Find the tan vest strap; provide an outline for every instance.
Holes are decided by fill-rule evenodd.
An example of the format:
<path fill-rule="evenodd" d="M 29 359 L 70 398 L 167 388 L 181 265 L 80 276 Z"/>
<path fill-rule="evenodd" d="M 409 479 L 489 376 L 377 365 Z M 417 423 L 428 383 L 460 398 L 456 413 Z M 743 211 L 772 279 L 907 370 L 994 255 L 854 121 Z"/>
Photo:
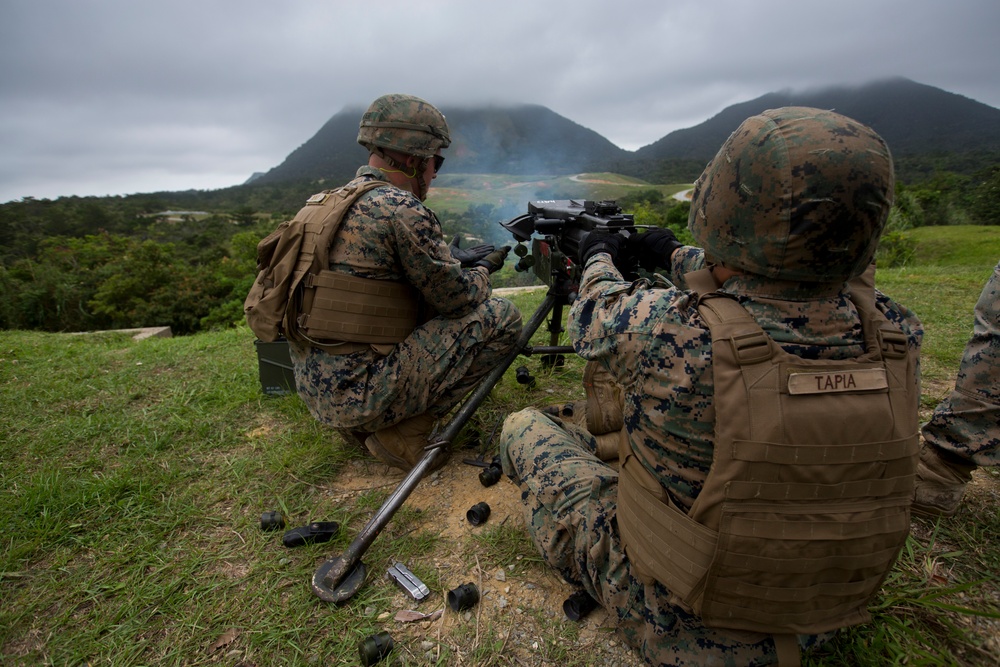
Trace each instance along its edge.
<path fill-rule="evenodd" d="M 702 295 L 699 306 L 699 312 L 703 320 L 710 326 L 713 337 L 713 344 L 717 341 L 726 341 L 731 348 L 735 361 L 742 367 L 751 366 L 768 360 L 773 356 L 774 350 L 771 340 L 733 296 L 723 293 Z"/>
<path fill-rule="evenodd" d="M 776 464 L 791 464 L 808 461 L 813 465 L 853 464 L 898 459 L 908 459 L 912 454 L 912 438 L 903 438 L 885 443 L 844 444 L 834 448 L 820 449 L 822 456 L 817 456 L 817 446 L 810 444 L 793 444 L 747 441 L 735 441 L 731 448 L 731 457 L 737 460 L 753 462 L 768 462 Z"/>
<path fill-rule="evenodd" d="M 762 537 L 784 540 L 812 540 L 845 541 L 876 535 L 893 534 L 908 527 L 908 517 L 903 513 L 891 510 L 906 502 L 896 502 L 888 508 L 865 511 L 856 510 L 857 518 L 849 523 L 815 517 L 811 521 L 789 522 L 776 512 L 773 519 L 747 513 L 727 515 L 728 529 L 734 536 L 751 538 Z M 814 564 L 823 562 L 827 555 L 821 553 L 811 559 Z M 797 561 L 805 557 L 803 553 L 789 554 L 790 560 Z M 817 515 L 821 513 L 821 508 L 813 511 Z M 864 555 L 869 556 L 873 553 L 868 551 Z M 829 511 L 833 515 L 834 507 Z M 872 558 L 873 564 L 878 559 Z M 794 570 L 796 565 L 789 566 Z"/>
<path fill-rule="evenodd" d="M 908 342 L 906 336 L 900 331 L 890 327 L 885 326 L 878 329 L 878 336 L 880 349 L 883 357 L 891 359 L 905 359 L 908 349 Z"/>
<path fill-rule="evenodd" d="M 778 667 L 800 667 L 801 663 L 800 648 L 796 636 L 789 634 L 775 634 L 773 636 L 778 662 Z"/>
<path fill-rule="evenodd" d="M 298 318 L 298 327 L 302 334 L 313 340 L 329 339 L 360 343 L 400 343 L 416 328 L 419 302 L 416 291 L 409 284 L 357 277 L 324 269 L 317 274 L 309 274 L 304 284 L 306 295 L 312 292 L 311 298 L 305 297 L 303 302 L 310 303 L 310 309 Z"/>
<path fill-rule="evenodd" d="M 715 278 L 710 269 L 706 267 L 686 274 L 684 275 L 684 279 L 688 287 L 697 293 L 701 296 L 717 291 L 719 286 Z"/>
<path fill-rule="evenodd" d="M 623 396 L 621 388 L 608 370 L 599 362 L 595 360 L 589 360 L 584 367 L 583 382 L 587 401 L 586 416 L 586 428 L 593 435 L 597 436 L 620 431 L 624 427 L 623 414 Z"/>
<path fill-rule="evenodd" d="M 847 500 L 856 498 L 885 497 L 892 495 L 904 494 L 908 490 L 912 490 L 913 482 L 912 472 L 906 471 L 897 476 L 876 480 L 866 480 L 826 485 L 810 483 L 777 483 L 771 484 L 754 481 L 730 480 L 726 496 L 733 501 L 758 499 L 762 500 L 783 501 Z"/>
<path fill-rule="evenodd" d="M 878 359 L 877 351 L 881 353 L 881 357 L 891 359 L 904 359 L 908 351 L 908 342 L 905 334 L 886 322 L 875 306 L 875 265 L 871 264 L 863 274 L 849 281 L 850 296 L 852 301 L 865 321 L 864 329 L 865 333 L 867 356 Z"/>
<path fill-rule="evenodd" d="M 855 568 L 868 567 L 874 562 L 884 562 L 884 559 L 893 557 L 898 548 L 894 545 L 883 549 L 867 551 L 860 555 L 827 554 L 810 557 L 798 554 L 794 557 L 783 559 L 768 557 L 745 553 L 740 555 L 739 564 L 751 569 L 766 573 L 777 574 L 798 574 L 815 572 L 817 568 L 827 568 L 834 567 Z"/>

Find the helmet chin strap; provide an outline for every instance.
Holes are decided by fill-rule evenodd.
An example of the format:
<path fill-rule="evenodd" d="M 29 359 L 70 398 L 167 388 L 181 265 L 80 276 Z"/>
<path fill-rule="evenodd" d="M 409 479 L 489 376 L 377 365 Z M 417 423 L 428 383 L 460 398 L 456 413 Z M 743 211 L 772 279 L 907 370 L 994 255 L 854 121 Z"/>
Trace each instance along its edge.
<path fill-rule="evenodd" d="M 420 161 L 415 169 L 416 176 L 417 190 L 416 195 L 421 202 L 425 201 L 429 188 L 429 183 L 426 182 L 425 176 L 428 158 L 420 158 Z"/>
<path fill-rule="evenodd" d="M 388 169 L 380 167 L 378 169 L 383 173 L 398 173 L 403 174 L 406 178 L 410 179 L 414 179 L 416 176 L 416 169 L 413 174 L 408 174 L 398 169 Z"/>
<path fill-rule="evenodd" d="M 389 165 L 393 169 L 378 168 L 384 173 L 400 173 L 409 178 L 415 178 L 417 173 L 415 167 L 412 174 L 406 174 L 405 170 L 405 163 L 398 160 L 390 155 L 384 150 L 378 147 L 374 147 L 372 152 Z"/>
<path fill-rule="evenodd" d="M 412 173 L 405 172 L 406 165 L 402 162 L 394 158 L 380 148 L 376 148 L 373 152 L 381 159 L 387 163 L 393 169 L 377 168 L 384 173 L 399 173 L 408 179 L 416 181 L 417 191 L 414 193 L 420 201 L 424 201 L 426 197 L 429 187 L 424 178 L 428 158 L 420 158 L 418 165 L 411 168 Z"/>

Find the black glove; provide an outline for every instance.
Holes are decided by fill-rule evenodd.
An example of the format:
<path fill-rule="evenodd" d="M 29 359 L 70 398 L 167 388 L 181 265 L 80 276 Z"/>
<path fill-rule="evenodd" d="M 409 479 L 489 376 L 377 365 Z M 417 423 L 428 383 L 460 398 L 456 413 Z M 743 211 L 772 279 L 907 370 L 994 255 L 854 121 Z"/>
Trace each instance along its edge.
<path fill-rule="evenodd" d="M 657 267 L 669 268 L 671 253 L 682 245 L 670 229 L 662 228 L 656 228 L 641 234 L 634 234 L 628 238 L 628 250 L 638 261 L 640 266 L 647 271 L 653 272 Z"/>
<path fill-rule="evenodd" d="M 510 246 L 505 245 L 489 253 L 484 257 L 475 263 L 475 266 L 481 266 L 487 268 L 490 274 L 497 272 L 502 267 L 507 256 L 510 250 Z"/>
<path fill-rule="evenodd" d="M 449 247 L 452 257 L 458 260 L 463 268 L 468 268 L 474 266 L 481 260 L 495 250 L 495 246 L 486 244 L 474 246 L 467 249 L 460 249 L 460 235 L 455 235 Z"/>
<path fill-rule="evenodd" d="M 590 257 L 597 253 L 604 252 L 609 253 L 614 263 L 617 260 L 625 244 L 626 240 L 622 234 L 605 232 L 590 232 L 581 240 L 579 248 L 579 260 L 581 266 L 585 266 Z"/>

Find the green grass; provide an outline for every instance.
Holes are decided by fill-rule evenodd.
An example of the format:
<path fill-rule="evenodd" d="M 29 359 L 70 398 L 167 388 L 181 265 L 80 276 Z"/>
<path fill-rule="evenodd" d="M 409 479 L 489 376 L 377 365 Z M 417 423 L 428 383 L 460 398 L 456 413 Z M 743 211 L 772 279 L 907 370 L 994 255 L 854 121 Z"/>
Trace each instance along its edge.
<path fill-rule="evenodd" d="M 878 287 L 915 311 L 925 325 L 921 364 L 924 380 L 949 381 L 956 371 L 965 344 L 973 330 L 973 308 L 1000 255 L 1000 227 L 952 226 L 913 229 L 909 234 L 917 243 L 914 263 L 908 267 L 878 270 Z"/>
<path fill-rule="evenodd" d="M 922 266 L 930 265 L 958 269 L 992 267 L 996 264 L 1000 242 L 1000 226 L 982 226 L 956 225 L 940 227 L 926 227 L 910 230 L 908 234 L 917 244 L 915 261 Z"/>
<path fill-rule="evenodd" d="M 491 525 L 484 530 L 473 535 L 473 541 L 476 546 L 475 556 L 484 564 L 494 567 L 529 566 L 543 562 L 526 532 L 520 526 L 498 525 Z"/>
<path fill-rule="evenodd" d="M 358 457 L 311 417 L 297 397 L 265 397 L 261 392 L 252 334 L 246 328 L 182 338 L 135 341 L 123 334 L 81 335 L 0 331 L 0 511 L 6 529 L 0 537 L 0 665 L 176 665 L 213 664 L 276 665 L 357 664 L 357 643 L 385 627 L 379 616 L 392 610 L 393 586 L 373 576 L 354 598 L 338 608 L 316 602 L 307 583 L 323 558 L 342 551 L 394 487 L 391 482 L 356 494 L 331 495 L 326 484 Z M 993 499 L 987 494 L 970 498 L 957 517 L 938 524 L 917 522 L 908 547 L 873 606 L 874 623 L 845 631 L 819 655 L 807 657 L 810 665 L 988 664 L 982 643 L 997 629 L 1000 519 Z M 918 312 L 926 327 L 924 378 L 947 389 L 971 328 L 971 309 L 1000 252 L 1000 228 L 939 228 L 916 231 L 918 264 L 879 272 L 878 286 Z M 562 368 L 547 368 L 535 357 L 518 359 L 538 379 L 534 387 L 516 384 L 512 367 L 477 414 L 475 427 L 486 436 L 511 409 L 581 398 L 582 360 L 570 356 Z M 445 585 L 438 570 L 428 564 L 444 546 L 431 512 L 402 507 L 365 557 L 372 573 L 401 556 L 434 591 Z M 469 622 L 450 629 L 433 661 L 396 649 L 411 664 L 509 664 L 496 654 L 511 641 L 511 626 L 486 627 Z M 457 547 L 459 560 L 545 572 L 523 531 L 512 525 L 492 525 Z M 319 518 L 338 521 L 345 527 L 333 542 L 290 550 L 281 546 L 279 534 L 259 530 L 260 512 L 279 508 L 294 526 Z M 538 657 L 556 664 L 591 664 L 574 647 L 577 629 L 548 617 L 535 621 L 540 630 Z M 513 296 L 525 314 L 532 313 L 542 296 L 539 292 Z M 544 325 L 532 342 L 549 343 Z M 462 632 L 479 639 L 462 644 Z M 926 396 L 928 407 L 941 396 Z"/>

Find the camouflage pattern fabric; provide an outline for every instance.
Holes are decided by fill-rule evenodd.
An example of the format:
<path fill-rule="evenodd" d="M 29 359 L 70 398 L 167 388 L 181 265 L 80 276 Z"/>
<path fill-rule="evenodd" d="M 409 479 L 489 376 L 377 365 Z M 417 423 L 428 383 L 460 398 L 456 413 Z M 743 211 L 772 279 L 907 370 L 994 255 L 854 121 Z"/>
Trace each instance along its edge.
<path fill-rule="evenodd" d="M 926 443 L 980 466 L 994 466 L 1000 464 L 1000 263 L 998 263 L 986 284 L 975 307 L 974 332 L 963 353 L 954 390 L 936 408 L 929 422 L 923 426 L 922 433 Z"/>
<path fill-rule="evenodd" d="M 641 461 L 681 508 L 689 508 L 701 489 L 712 461 L 715 416 L 710 333 L 700 320 L 691 292 L 685 290 L 683 275 L 704 266 L 704 253 L 700 248 L 682 247 L 673 256 L 670 276 L 626 282 L 605 253 L 595 255 L 585 269 L 579 296 L 570 311 L 568 331 L 578 355 L 604 364 L 625 391 L 625 425 L 632 451 L 651 453 Z M 527 526 L 544 559 L 618 615 L 621 631 L 651 664 L 743 665 L 772 663 L 776 660 L 772 639 L 760 635 L 707 629 L 698 620 L 670 603 L 671 593 L 658 583 L 643 585 L 632 576 L 623 553 L 615 515 L 617 472 L 592 455 L 594 443 L 531 408 L 509 416 L 500 439 L 505 472 L 520 484 L 527 507 Z M 766 332 L 786 350 L 801 357 L 838 359 L 856 357 L 864 350 L 858 312 L 842 290 L 816 294 L 815 289 L 752 275 L 730 277 L 721 290 L 735 294 Z M 876 307 L 905 332 L 911 349 L 919 350 L 923 329 L 913 312 L 876 292 Z M 799 637 L 801 646 L 813 645 L 825 638 Z"/>
<path fill-rule="evenodd" d="M 406 340 L 396 346 L 380 346 L 385 354 L 370 350 L 342 355 L 330 354 L 318 348 L 289 345 L 298 393 L 316 419 L 336 428 L 372 432 L 430 410 L 437 418 L 446 414 L 482 376 L 497 365 L 515 343 L 521 331 L 521 314 L 510 301 L 491 296 L 489 272 L 480 266 L 465 270 L 451 255 L 436 216 L 412 194 L 386 183 L 386 188 L 377 188 L 359 199 L 344 218 L 330 251 L 330 269 L 361 277 L 408 282 L 419 291 L 426 307 L 437 314 L 415 329 Z M 379 170 L 362 166 L 356 179 L 385 179 Z"/>
<path fill-rule="evenodd" d="M 418 97 L 402 94 L 386 94 L 373 101 L 361 118 L 357 142 L 370 150 L 376 148 L 394 150 L 407 155 L 430 157 L 437 151 L 448 147 L 451 143 L 450 131 L 445 118 L 435 106 Z"/>
<path fill-rule="evenodd" d="M 839 284 L 861 274 L 870 264 L 894 197 L 894 174 L 891 154 L 883 139 L 868 126 L 831 111 L 802 107 L 782 107 L 748 118 L 731 134 L 694 185 L 689 225 L 695 240 L 712 257 L 729 267 L 784 280 L 834 283 Z"/>

